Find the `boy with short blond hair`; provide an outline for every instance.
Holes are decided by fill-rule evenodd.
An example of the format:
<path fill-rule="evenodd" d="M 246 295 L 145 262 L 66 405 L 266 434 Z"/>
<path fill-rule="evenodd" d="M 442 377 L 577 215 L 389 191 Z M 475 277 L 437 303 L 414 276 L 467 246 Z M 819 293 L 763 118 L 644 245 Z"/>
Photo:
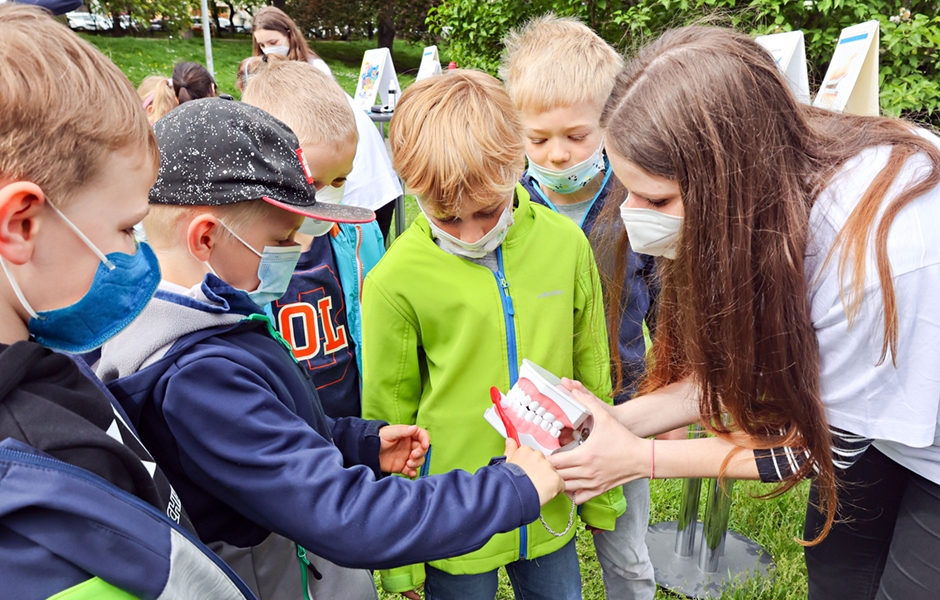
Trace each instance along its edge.
<path fill-rule="evenodd" d="M 600 284 L 590 245 L 575 224 L 534 203 L 517 182 L 525 163 L 521 127 L 512 103 L 497 79 L 483 73 L 460 70 L 414 83 L 402 96 L 391 124 L 390 140 L 395 168 L 417 197 L 422 213 L 366 279 L 363 309 L 363 411 L 366 416 L 421 425 L 435 437 L 422 475 L 444 472 L 454 468 L 473 470 L 486 463 L 490 453 L 504 443 L 499 433 L 484 420 L 492 386 L 507 391 L 517 380 L 520 361 L 527 357 L 557 375 L 581 379 L 602 398 L 610 394 L 610 367 Z M 541 522 L 495 537 L 480 550 L 455 558 L 382 573 L 384 588 L 414 597 L 422 583 L 428 599 L 492 600 L 497 590 L 497 569 L 505 566 L 518 598 L 580 599 L 580 575 L 574 539 L 574 505 L 567 496 L 558 496 L 543 509 Z M 581 506 L 581 518 L 592 526 L 610 529 L 624 507 L 619 489 Z M 571 249 L 559 255 L 558 246 Z"/>
<path fill-rule="evenodd" d="M 39 8 L 4 3 L 0 8 L 0 240 L 0 574 L 3 597 L 32 600 L 50 598 L 208 597 L 245 600 L 254 596 L 217 557 L 195 539 L 179 499 L 111 397 L 84 364 L 65 355 L 95 349 L 133 320 L 150 300 L 161 274 L 151 249 L 134 241 L 133 227 L 147 212 L 147 193 L 156 176 L 159 159 L 155 140 L 131 84 L 113 63 Z M 87 107 L 94 106 L 101 112 L 90 120 Z"/>
<path fill-rule="evenodd" d="M 327 415 L 334 418 L 361 415 L 361 345 L 360 292 L 364 278 L 384 254 L 384 242 L 377 222 L 342 224 L 306 219 L 295 238 L 303 250 L 287 292 L 269 306 L 274 324 L 292 349 L 295 358 L 309 370 Z M 256 68 L 242 97 L 245 102 L 267 111 L 294 131 L 303 150 L 316 188 L 318 201 L 341 204 L 347 176 L 352 172 L 358 137 L 355 117 L 346 95 L 331 77 L 305 62 L 270 59 Z"/>
<path fill-rule="evenodd" d="M 642 323 L 652 311 L 652 291 L 655 287 L 653 257 L 635 254 L 628 246 L 616 244 L 622 233 L 595 225 L 600 221 L 619 224 L 619 219 L 598 219 L 602 212 L 617 211 L 615 190 L 622 189 L 611 170 L 603 149 L 603 131 L 600 125 L 601 112 L 623 63 L 621 56 L 595 33 L 577 20 L 549 14 L 535 19 L 507 36 L 500 75 L 523 121 L 528 168 L 520 181 L 535 201 L 573 220 L 588 235 L 595 249 L 605 282 L 612 356 L 618 387 L 614 402 L 620 403 L 630 399 L 645 368 L 645 346 Z M 628 511 L 618 519 L 615 531 L 599 532 L 594 538 L 608 598 L 653 599 L 655 583 L 644 538 L 649 520 L 649 480 L 641 479 L 623 486 Z"/>
<path fill-rule="evenodd" d="M 305 217 L 334 221 L 360 222 L 372 219 L 371 210 L 315 202 L 314 178 L 296 138 L 287 126 L 259 108 L 220 98 L 186 102 L 158 122 L 154 130 L 160 144 L 161 169 L 149 198 L 160 218 L 145 221 L 165 274 L 153 302 L 128 329 L 104 346 L 98 368 L 175 484 L 199 535 L 265 600 L 299 600 L 306 597 L 376 598 L 374 583 L 366 568 L 391 567 L 432 556 L 438 558 L 480 546 L 492 535 L 538 518 L 538 506 L 563 489 L 563 483 L 542 455 L 507 444 L 507 463 L 488 466 L 473 474 L 455 472 L 417 483 L 383 473 L 416 474 L 428 445 L 426 430 L 354 418 L 332 419 L 325 415 L 307 370 L 297 364 L 263 310 L 286 291 L 301 251 L 293 239 Z M 434 514 L 416 524 L 414 514 Z"/>

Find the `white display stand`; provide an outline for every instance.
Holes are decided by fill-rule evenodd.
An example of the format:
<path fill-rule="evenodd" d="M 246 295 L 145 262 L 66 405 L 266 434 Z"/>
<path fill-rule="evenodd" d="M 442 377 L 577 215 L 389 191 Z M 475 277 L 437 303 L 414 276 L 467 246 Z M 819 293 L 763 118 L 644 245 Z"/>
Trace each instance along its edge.
<path fill-rule="evenodd" d="M 431 76 L 440 75 L 442 71 L 440 62 L 438 49 L 436 45 L 432 45 L 424 48 L 420 65 L 415 81 L 420 81 Z"/>
<path fill-rule="evenodd" d="M 354 97 L 357 106 L 364 111 L 370 111 L 375 104 L 377 97 L 381 99 L 382 104 L 388 105 L 392 110 L 397 99 L 401 95 L 401 90 L 391 56 L 387 48 L 377 48 L 366 51 L 363 56 L 363 60 Z M 390 89 L 394 96 L 390 98 Z"/>
<path fill-rule="evenodd" d="M 879 115 L 878 62 L 880 25 L 878 21 L 871 21 L 843 29 L 825 77 L 813 104 L 814 106 L 838 112 L 867 116 L 875 116 Z"/>
<path fill-rule="evenodd" d="M 779 68 L 786 78 L 791 91 L 799 102 L 810 105 L 810 95 L 804 36 L 802 31 L 798 30 L 776 34 L 757 37 L 755 41 L 770 52 Z"/>

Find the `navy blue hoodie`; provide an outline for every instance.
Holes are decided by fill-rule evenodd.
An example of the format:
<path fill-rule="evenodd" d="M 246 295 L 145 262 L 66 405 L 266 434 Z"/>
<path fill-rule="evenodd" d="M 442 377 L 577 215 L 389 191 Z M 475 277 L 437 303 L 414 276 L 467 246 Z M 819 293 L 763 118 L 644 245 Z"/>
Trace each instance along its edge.
<path fill-rule="evenodd" d="M 244 578 L 265 570 L 272 580 L 298 579 L 296 565 L 283 564 L 284 552 L 268 552 L 275 544 L 268 536 L 298 544 L 322 558 L 345 567 L 379 569 L 439 559 L 479 549 L 494 533 L 510 531 L 534 520 L 540 514 L 537 493 L 530 480 L 514 465 L 485 466 L 474 475 L 459 471 L 413 481 L 398 477 L 382 477 L 378 467 L 379 429 L 386 423 L 355 418 L 329 419 L 324 413 L 306 369 L 299 366 L 257 306 L 246 295 L 209 274 L 201 286 L 188 290 L 164 282 L 140 318 L 105 346 L 97 370 L 126 411 L 179 494 L 201 539 L 227 559 L 251 547 L 251 564 L 229 563 Z M 267 597 L 301 597 L 295 589 Z"/>

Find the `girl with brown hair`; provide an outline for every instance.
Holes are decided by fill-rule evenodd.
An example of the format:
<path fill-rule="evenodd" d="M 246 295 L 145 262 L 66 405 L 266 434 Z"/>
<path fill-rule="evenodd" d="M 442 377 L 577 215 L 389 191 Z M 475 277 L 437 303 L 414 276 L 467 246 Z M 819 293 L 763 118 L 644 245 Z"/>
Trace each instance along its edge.
<path fill-rule="evenodd" d="M 253 41 L 252 56 L 259 56 L 270 53 L 284 56 L 288 59 L 306 62 L 326 73 L 332 75 L 330 68 L 308 45 L 302 32 L 293 20 L 279 8 L 272 6 L 267 6 L 260 10 L 253 20 Z"/>
<path fill-rule="evenodd" d="M 173 88 L 180 104 L 189 101 L 204 98 L 217 96 L 217 89 L 215 81 L 209 71 L 201 64 L 194 62 L 179 62 L 174 67 L 172 75 L 172 82 Z"/>
<path fill-rule="evenodd" d="M 639 53 L 621 73 L 604 110 L 605 143 L 613 170 L 628 190 L 619 211 L 634 251 L 659 256 L 662 288 L 650 369 L 638 398 L 613 409 L 593 400 L 575 381 L 568 383 L 597 416 L 596 430 L 581 448 L 551 458 L 579 502 L 637 477 L 723 477 L 783 482 L 771 495 L 786 492 L 807 476 L 813 479 L 805 529 L 810 598 L 935 598 L 940 585 L 936 561 L 914 557 L 940 556 L 940 264 L 940 139 L 901 120 L 835 114 L 796 103 L 770 55 L 747 36 L 716 28 L 690 27 L 668 32 Z M 694 422 L 701 422 L 715 437 L 657 443 L 641 438 Z"/>

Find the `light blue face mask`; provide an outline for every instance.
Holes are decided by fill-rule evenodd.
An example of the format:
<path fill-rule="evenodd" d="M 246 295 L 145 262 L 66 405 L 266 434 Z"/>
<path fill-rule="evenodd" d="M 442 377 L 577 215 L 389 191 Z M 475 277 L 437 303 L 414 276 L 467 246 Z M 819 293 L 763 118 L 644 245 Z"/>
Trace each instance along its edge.
<path fill-rule="evenodd" d="M 251 300 L 260 307 L 264 308 L 270 303 L 281 298 L 287 291 L 294 271 L 302 253 L 302 249 L 300 245 L 285 247 L 273 246 L 265 246 L 261 254 L 239 236 L 225 223 L 219 220 L 221 225 L 242 244 L 261 259 L 258 269 L 259 286 L 253 291 L 246 291 Z M 216 274 L 208 262 L 206 264 L 212 272 Z"/>
<path fill-rule="evenodd" d="M 546 168 L 536 164 L 532 159 L 527 156 L 528 162 L 528 170 L 532 177 L 546 188 L 558 194 L 569 194 L 577 192 L 587 186 L 605 167 L 603 152 L 603 143 L 598 148 L 589 158 L 582 162 L 560 171 Z"/>
<path fill-rule="evenodd" d="M 16 296 L 31 318 L 27 325 L 28 330 L 40 344 L 52 349 L 73 353 L 84 353 L 99 347 L 126 327 L 141 313 L 150 300 L 160 281 L 160 272 L 157 258 L 146 243 L 139 243 L 134 255 L 117 252 L 105 255 L 57 208 L 47 199 L 47 203 L 98 258 L 100 262 L 89 289 L 79 301 L 66 307 L 37 312 L 29 304 L 4 260 L 0 258 L 0 264 Z"/>

